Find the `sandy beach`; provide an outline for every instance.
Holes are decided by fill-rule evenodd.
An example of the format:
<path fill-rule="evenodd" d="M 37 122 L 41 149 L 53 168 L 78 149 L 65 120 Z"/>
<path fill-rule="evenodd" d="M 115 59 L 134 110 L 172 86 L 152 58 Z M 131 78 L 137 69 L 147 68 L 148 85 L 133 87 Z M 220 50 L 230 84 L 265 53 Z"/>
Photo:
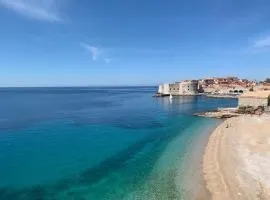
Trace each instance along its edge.
<path fill-rule="evenodd" d="M 228 119 L 215 130 L 210 137 L 207 145 L 203 159 L 203 170 L 207 188 L 212 195 L 212 199 L 217 200 L 222 200 L 235 199 L 239 200 L 270 199 L 270 115 L 264 115 L 262 116 L 244 116 Z"/>

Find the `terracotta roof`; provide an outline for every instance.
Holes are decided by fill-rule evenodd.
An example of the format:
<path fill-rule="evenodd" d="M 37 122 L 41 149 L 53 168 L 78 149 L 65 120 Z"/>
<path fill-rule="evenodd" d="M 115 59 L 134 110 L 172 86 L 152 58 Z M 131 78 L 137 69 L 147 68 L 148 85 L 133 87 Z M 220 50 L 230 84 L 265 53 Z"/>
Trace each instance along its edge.
<path fill-rule="evenodd" d="M 270 91 L 257 91 L 255 92 L 248 92 L 241 95 L 240 97 L 247 97 L 262 98 L 269 98 L 270 95 Z"/>

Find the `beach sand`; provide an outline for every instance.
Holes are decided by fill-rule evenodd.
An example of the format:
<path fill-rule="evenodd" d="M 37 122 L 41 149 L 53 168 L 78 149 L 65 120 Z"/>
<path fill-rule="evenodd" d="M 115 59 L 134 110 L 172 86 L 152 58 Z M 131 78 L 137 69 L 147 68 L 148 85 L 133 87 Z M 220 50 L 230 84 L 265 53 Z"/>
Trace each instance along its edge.
<path fill-rule="evenodd" d="M 207 145 L 203 159 L 203 170 L 207 188 L 210 192 L 213 200 L 232 200 L 236 199 L 239 200 L 270 199 L 270 115 L 264 115 L 262 116 L 244 116 L 228 119 L 215 130 L 210 137 Z"/>

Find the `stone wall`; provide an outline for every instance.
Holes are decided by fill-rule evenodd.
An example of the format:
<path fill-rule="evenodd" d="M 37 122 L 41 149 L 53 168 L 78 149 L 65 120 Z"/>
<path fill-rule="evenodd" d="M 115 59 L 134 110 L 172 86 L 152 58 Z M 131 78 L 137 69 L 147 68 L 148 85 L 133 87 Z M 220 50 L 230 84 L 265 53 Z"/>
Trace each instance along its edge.
<path fill-rule="evenodd" d="M 170 84 L 163 84 L 159 85 L 158 93 L 163 94 L 181 95 L 194 95 L 198 93 L 198 82 L 192 81 L 189 82 L 185 81 L 183 82 L 178 82 Z"/>
<path fill-rule="evenodd" d="M 205 93 L 213 93 L 217 90 L 215 88 L 211 87 L 205 87 L 207 88 L 203 88 Z"/>
<path fill-rule="evenodd" d="M 180 84 L 178 83 L 172 83 L 174 84 L 169 84 L 169 88 L 170 94 L 175 95 L 179 95 Z"/>
<path fill-rule="evenodd" d="M 193 95 L 198 93 L 198 82 L 196 81 L 189 81 L 187 82 L 181 82 L 180 84 L 179 93 L 185 95 Z"/>
<path fill-rule="evenodd" d="M 270 85 L 261 85 L 263 84 L 256 86 L 254 87 L 254 91 L 263 91 L 270 90 Z"/>
<path fill-rule="evenodd" d="M 241 106 L 254 106 L 252 107 L 264 106 L 264 107 L 268 106 L 269 99 L 265 98 L 259 98 L 245 97 L 241 97 L 240 96 L 238 105 Z"/>
<path fill-rule="evenodd" d="M 161 84 L 163 85 L 159 85 L 158 93 L 163 94 L 170 94 L 170 91 L 169 84 Z"/>

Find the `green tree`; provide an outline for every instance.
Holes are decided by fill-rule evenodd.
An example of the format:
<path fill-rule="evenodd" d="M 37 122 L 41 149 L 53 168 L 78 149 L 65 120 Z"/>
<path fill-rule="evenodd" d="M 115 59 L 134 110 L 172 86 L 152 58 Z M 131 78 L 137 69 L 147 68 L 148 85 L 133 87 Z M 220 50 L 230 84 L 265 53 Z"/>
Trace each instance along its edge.
<path fill-rule="evenodd" d="M 265 81 L 265 83 L 270 83 L 270 78 L 266 78 Z"/>

